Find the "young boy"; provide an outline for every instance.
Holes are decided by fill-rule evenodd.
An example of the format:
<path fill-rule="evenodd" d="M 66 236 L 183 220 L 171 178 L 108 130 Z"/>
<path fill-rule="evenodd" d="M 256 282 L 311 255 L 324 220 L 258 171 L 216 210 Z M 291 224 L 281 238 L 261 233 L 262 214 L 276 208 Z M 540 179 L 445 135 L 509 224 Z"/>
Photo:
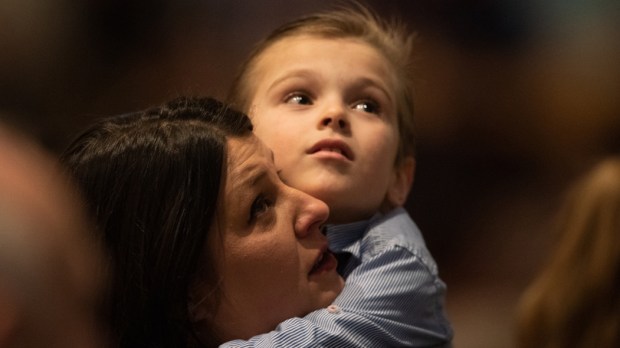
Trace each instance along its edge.
<path fill-rule="evenodd" d="M 288 319 L 272 332 L 244 341 L 231 341 L 227 346 L 387 347 L 392 346 L 425 347 L 450 346 L 452 330 L 443 310 L 445 285 L 438 276 L 436 264 L 426 247 L 422 235 L 403 208 L 412 184 L 414 171 L 412 104 L 410 66 L 412 37 L 400 26 L 382 21 L 367 9 L 360 6 L 355 9 L 344 9 L 308 16 L 280 27 L 257 46 L 244 65 L 232 88 L 230 101 L 252 117 L 256 133 L 273 150 L 277 167 L 284 182 L 323 200 L 330 206 L 330 226 L 327 230 L 331 250 L 339 254 L 341 273 L 347 281 L 344 290 L 330 307 L 316 311 L 303 318 Z"/>

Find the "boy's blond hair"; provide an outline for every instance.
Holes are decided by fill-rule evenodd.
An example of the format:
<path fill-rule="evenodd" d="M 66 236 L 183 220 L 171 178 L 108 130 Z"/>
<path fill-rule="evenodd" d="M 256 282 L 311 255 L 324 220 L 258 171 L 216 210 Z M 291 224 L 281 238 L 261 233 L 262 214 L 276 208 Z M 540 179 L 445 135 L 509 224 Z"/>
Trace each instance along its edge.
<path fill-rule="evenodd" d="M 394 72 L 397 81 L 396 92 L 397 113 L 399 136 L 399 147 L 395 163 L 400 165 L 405 157 L 414 155 L 413 97 L 412 56 L 414 34 L 408 32 L 403 24 L 397 20 L 388 21 L 381 19 L 373 12 L 363 5 L 354 2 L 350 7 L 340 7 L 334 10 L 308 15 L 280 26 L 264 39 L 258 43 L 242 65 L 234 81 L 229 94 L 229 102 L 245 112 L 250 112 L 252 78 L 256 64 L 263 53 L 277 42 L 287 38 L 305 35 L 331 39 L 358 39 L 374 48 L 386 58 Z"/>

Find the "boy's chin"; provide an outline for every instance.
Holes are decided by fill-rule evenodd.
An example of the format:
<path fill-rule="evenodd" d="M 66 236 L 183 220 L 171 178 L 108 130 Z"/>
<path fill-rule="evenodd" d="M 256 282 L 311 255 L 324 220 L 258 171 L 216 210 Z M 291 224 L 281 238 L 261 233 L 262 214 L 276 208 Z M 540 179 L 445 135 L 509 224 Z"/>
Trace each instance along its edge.
<path fill-rule="evenodd" d="M 358 210 L 350 207 L 353 205 L 334 206 L 334 208 L 328 203 L 329 208 L 330 206 L 330 215 L 327 224 L 343 224 L 366 220 L 370 218 L 380 210 L 376 209 L 372 209 Z"/>

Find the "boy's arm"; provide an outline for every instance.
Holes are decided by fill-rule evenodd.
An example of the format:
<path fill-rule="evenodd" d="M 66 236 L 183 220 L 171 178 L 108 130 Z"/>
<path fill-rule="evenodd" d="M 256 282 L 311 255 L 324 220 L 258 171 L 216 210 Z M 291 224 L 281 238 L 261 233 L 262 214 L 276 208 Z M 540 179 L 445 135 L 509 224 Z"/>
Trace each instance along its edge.
<path fill-rule="evenodd" d="M 367 347 L 374 346 L 449 347 L 453 332 L 443 313 L 443 299 L 445 286 L 421 256 L 399 246 L 389 246 L 369 259 L 365 260 L 348 276 L 344 290 L 330 307 L 313 312 L 303 318 L 292 318 L 282 323 L 272 332 L 256 336 L 247 341 L 238 340 L 225 343 L 220 347 Z"/>

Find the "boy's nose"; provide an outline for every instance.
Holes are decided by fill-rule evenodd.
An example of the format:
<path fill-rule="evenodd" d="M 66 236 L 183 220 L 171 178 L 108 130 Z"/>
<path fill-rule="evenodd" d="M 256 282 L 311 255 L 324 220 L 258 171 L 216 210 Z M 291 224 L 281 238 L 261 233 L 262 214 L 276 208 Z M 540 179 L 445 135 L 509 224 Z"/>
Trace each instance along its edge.
<path fill-rule="evenodd" d="M 341 105 L 331 105 L 322 113 L 319 126 L 322 128 L 326 127 L 330 127 L 337 131 L 349 131 L 349 122 L 347 116 L 347 111 L 345 107 Z"/>
<path fill-rule="evenodd" d="M 347 123 L 344 119 L 340 118 L 324 118 L 322 122 L 323 126 L 331 126 L 329 125 L 335 126 L 340 129 L 344 129 L 347 127 Z"/>

